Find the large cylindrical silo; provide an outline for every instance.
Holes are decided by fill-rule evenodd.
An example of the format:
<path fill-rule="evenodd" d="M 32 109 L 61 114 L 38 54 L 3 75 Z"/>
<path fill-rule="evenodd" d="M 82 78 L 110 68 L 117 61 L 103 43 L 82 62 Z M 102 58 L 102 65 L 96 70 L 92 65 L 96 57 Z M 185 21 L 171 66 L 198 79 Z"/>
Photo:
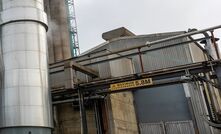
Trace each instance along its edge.
<path fill-rule="evenodd" d="M 51 118 L 51 110 L 50 95 L 48 87 L 48 77 L 46 36 L 47 22 L 47 18 L 44 9 L 43 0 L 0 0 L 1 10 L 1 27 L 0 64 L 0 78 L 1 82 L 0 97 L 0 134 L 51 134 L 51 129 L 52 125 Z"/>

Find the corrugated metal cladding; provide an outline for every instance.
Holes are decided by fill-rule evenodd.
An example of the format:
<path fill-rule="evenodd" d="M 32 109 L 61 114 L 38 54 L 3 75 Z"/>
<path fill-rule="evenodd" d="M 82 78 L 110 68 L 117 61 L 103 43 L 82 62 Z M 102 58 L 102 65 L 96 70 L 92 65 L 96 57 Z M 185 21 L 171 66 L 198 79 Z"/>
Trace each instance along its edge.
<path fill-rule="evenodd" d="M 167 122 L 151 123 L 140 123 L 139 125 L 140 129 L 140 133 L 143 134 L 195 134 L 195 132 L 194 130 L 192 121 L 178 121 L 174 122 Z"/>
<path fill-rule="evenodd" d="M 195 116 L 197 126 L 200 134 L 211 134 L 210 126 L 208 124 L 204 119 L 204 117 L 206 117 L 208 115 L 206 111 L 207 111 L 204 103 L 202 102 L 204 102 L 204 98 L 202 98 L 202 91 L 201 93 L 202 87 L 197 83 L 191 83 L 187 84 L 188 86 L 183 87 L 187 89 L 184 90 L 188 90 L 190 94 L 191 98 L 192 107 L 194 111 L 194 118 Z"/>
<path fill-rule="evenodd" d="M 169 67 L 177 65 L 181 65 L 189 63 L 191 63 L 190 55 L 189 46 L 185 44 L 177 46 L 172 46 L 167 48 L 151 51 L 144 53 L 142 56 L 143 61 L 144 65 L 144 71 L 148 71 L 158 69 Z M 180 39 L 172 41 L 159 44 L 153 47 L 166 46 L 169 44 L 173 44 L 185 41 L 185 38 L 181 39 Z M 140 67 L 141 69 L 140 64 L 139 62 L 135 62 L 135 66 L 136 72 L 141 72 Z M 133 60 L 139 61 L 138 59 L 139 57 L 137 56 L 133 58 L 135 59 Z M 150 48 L 152 49 L 154 48 Z"/>
<path fill-rule="evenodd" d="M 161 68 L 169 67 L 170 66 L 179 65 L 191 62 L 190 57 L 189 46 L 187 45 L 181 45 L 158 50 L 154 50 L 150 52 L 148 52 L 142 55 L 144 66 L 145 71 Z M 104 43 L 97 48 L 87 52 L 85 52 L 83 56 L 77 59 L 77 60 L 86 58 L 87 57 L 92 57 L 99 54 L 104 53 L 108 53 L 126 48 L 128 48 L 136 46 L 143 45 L 148 41 L 152 41 L 184 33 L 185 32 L 173 32 L 175 33 L 156 34 L 131 37 L 125 37 L 121 38 L 105 43 Z M 105 63 L 101 63 L 94 65 L 90 65 L 88 66 L 100 71 L 99 72 L 102 78 L 107 78 L 111 77 L 110 72 L 109 64 L 110 63 L 106 62 Z M 141 49 L 144 50 L 151 50 L 157 48 L 161 46 L 167 46 L 171 44 L 182 42 L 188 40 L 185 38 L 181 38 L 183 39 L 179 39 L 159 44 L 147 48 Z M 132 58 L 135 69 L 137 73 L 141 72 L 140 67 L 139 57 L 137 56 L 126 57 L 128 58 Z M 108 59 L 108 57 L 103 57 L 101 58 L 92 60 L 84 62 L 80 62 L 80 64 L 84 65 L 90 63 L 101 60 Z M 135 50 L 127 52 L 121 53 L 121 55 L 126 54 L 133 53 L 131 52 L 136 52 L 139 50 Z"/>
<path fill-rule="evenodd" d="M 192 121 L 178 121 L 180 122 L 176 121 L 178 122 L 166 122 L 165 125 L 166 133 L 169 134 L 195 134 L 195 133 Z"/>
<path fill-rule="evenodd" d="M 156 125 L 162 121 L 166 122 L 170 121 L 170 123 L 164 124 L 164 127 L 168 127 L 168 131 L 171 131 L 171 134 L 177 134 L 179 130 L 183 130 L 179 134 L 192 134 L 193 126 L 191 121 L 185 123 L 182 121 L 192 120 L 190 115 L 188 103 L 184 93 L 184 88 L 180 85 L 170 86 L 172 87 L 161 87 L 158 92 L 155 87 L 153 92 L 151 89 L 134 91 L 136 107 L 138 117 L 138 121 L 140 124 L 140 128 L 149 128 L 147 129 L 141 129 L 141 132 L 145 131 L 144 133 L 152 134 L 152 130 L 154 131 L 153 134 L 160 134 L 165 131 L 161 131 L 161 127 Z M 142 48 L 141 50 L 150 50 L 147 52 L 142 54 L 142 57 L 144 65 L 144 70 L 148 71 L 177 65 L 181 65 L 191 63 L 197 60 L 193 60 L 199 56 L 203 59 L 202 55 L 193 55 L 195 51 L 200 52 L 200 48 L 194 48 L 194 51 L 190 46 L 185 44 L 177 46 L 171 46 L 163 49 L 155 50 L 151 50 L 157 48 L 161 46 L 169 46 L 169 45 L 189 40 L 188 38 L 179 39 L 159 44 L 146 48 Z M 184 33 L 185 32 L 177 32 L 175 33 L 158 34 L 130 37 L 125 37 L 113 40 L 105 43 L 96 49 L 86 52 L 82 58 L 87 57 L 89 53 L 104 50 L 104 51 L 99 53 L 107 53 L 112 51 L 116 51 L 122 49 L 145 44 L 146 41 L 152 41 Z M 191 99 L 196 120 L 198 129 L 200 134 L 212 134 L 211 131 L 212 130 L 202 119 L 202 115 L 206 115 L 206 110 L 203 103 L 203 99 L 200 91 L 198 86 L 197 89 L 193 88 L 190 88 Z M 101 65 L 93 65 L 94 69 L 99 71 L 103 76 L 100 78 L 110 77 L 110 66 L 108 62 L 106 62 L 104 67 Z M 138 56 L 131 56 L 132 60 L 134 65 L 135 71 L 137 73 L 141 72 L 140 62 Z M 132 53 L 138 50 L 133 50 L 133 51 L 121 53 L 122 55 Z M 98 54 L 97 52 L 92 55 Z M 95 60 L 101 60 L 101 58 Z M 151 102 L 155 102 L 152 105 Z M 142 124 L 145 123 L 146 125 Z"/>
<path fill-rule="evenodd" d="M 140 132 L 142 134 L 165 134 L 164 124 L 161 122 L 159 123 L 141 123 L 139 124 Z"/>
<path fill-rule="evenodd" d="M 102 78 L 110 78 L 111 76 L 110 68 L 110 64 L 109 62 L 105 62 L 97 64 L 88 65 L 86 64 L 89 64 L 95 62 L 99 62 L 97 61 L 108 59 L 107 55 L 106 57 L 105 57 L 94 59 L 87 61 L 80 62 L 80 64 L 85 65 L 86 65 L 92 69 L 98 72 L 101 79 Z M 78 58 L 79 59 L 83 59 L 88 57 L 92 57 L 97 55 L 105 53 L 109 53 L 109 48 L 108 50 L 109 46 L 104 46 L 102 47 L 97 49 L 92 52 L 89 53 L 82 57 Z M 78 72 L 77 75 L 78 78 L 80 78 L 80 82 L 84 82 L 92 79 L 90 78 L 89 78 L 85 75 L 81 73 Z"/>

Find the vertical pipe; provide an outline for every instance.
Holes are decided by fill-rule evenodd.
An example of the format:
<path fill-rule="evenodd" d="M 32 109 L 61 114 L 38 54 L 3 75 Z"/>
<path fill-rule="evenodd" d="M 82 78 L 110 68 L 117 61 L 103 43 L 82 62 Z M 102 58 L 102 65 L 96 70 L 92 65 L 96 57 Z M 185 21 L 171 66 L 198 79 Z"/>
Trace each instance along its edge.
<path fill-rule="evenodd" d="M 211 58 L 215 60 L 219 57 L 217 57 L 215 47 L 214 47 L 212 42 L 210 38 L 207 37 L 209 37 L 208 33 L 206 32 L 203 33 L 206 38 L 208 38 L 208 39 L 205 40 L 205 49 L 207 53 L 208 53 L 210 57 L 213 57 Z"/>
<path fill-rule="evenodd" d="M 83 94 L 80 89 L 78 89 L 79 103 L 80 110 L 81 124 L 81 134 L 88 134 L 87 120 L 86 116 L 86 112 L 84 104 L 84 98 Z"/>
<path fill-rule="evenodd" d="M 100 114 L 98 103 L 98 100 L 94 100 L 94 109 L 96 122 L 97 134 L 102 134 L 102 126 Z"/>
<path fill-rule="evenodd" d="M 58 126 L 59 125 L 58 116 L 58 110 L 56 105 L 53 105 L 53 114 L 54 126 Z"/>
<path fill-rule="evenodd" d="M 217 54 L 217 58 L 220 59 L 219 50 L 217 46 L 217 44 L 215 38 L 214 33 L 215 32 L 211 31 L 212 38 L 212 42 L 215 48 L 216 54 Z"/>
<path fill-rule="evenodd" d="M 142 74 L 144 72 L 144 68 L 143 64 L 142 55 L 140 49 L 142 48 L 138 48 L 139 56 L 140 63 Z"/>
<path fill-rule="evenodd" d="M 217 121 L 217 114 L 216 114 L 218 110 L 218 106 L 219 108 L 217 100 L 215 96 L 216 96 L 215 93 L 214 88 L 210 83 L 206 83 L 206 84 L 208 91 L 211 103 L 211 106 L 212 114 L 215 114 L 213 115 L 214 121 Z M 205 73 L 205 75 L 206 79 L 210 80 L 209 74 L 207 73 Z"/>
<path fill-rule="evenodd" d="M 2 4 L 1 19 L 1 49 L 0 53 L 1 57 L 0 62 L 1 66 L 0 71 L 1 82 L 0 97 L 0 134 L 51 134 L 52 121 L 50 96 L 50 92 L 48 86 L 48 79 L 47 46 L 46 41 L 47 19 L 44 9 L 43 0 L 1 0 Z"/>
<path fill-rule="evenodd" d="M 208 114 L 210 118 L 210 120 L 215 121 L 215 118 L 213 112 L 214 114 L 213 110 L 214 111 L 211 103 L 209 94 L 207 89 L 206 88 L 206 84 L 203 82 L 202 81 L 200 86 L 202 89 L 202 94 L 205 101 L 205 105 L 207 109 Z"/>

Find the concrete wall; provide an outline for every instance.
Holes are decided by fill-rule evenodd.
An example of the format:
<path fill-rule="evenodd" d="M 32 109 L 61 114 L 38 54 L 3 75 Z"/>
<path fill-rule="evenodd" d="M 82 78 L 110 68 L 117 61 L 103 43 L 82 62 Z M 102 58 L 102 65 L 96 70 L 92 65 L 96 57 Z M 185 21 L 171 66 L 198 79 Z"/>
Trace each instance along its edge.
<path fill-rule="evenodd" d="M 134 101 L 133 94 L 130 92 L 123 92 L 125 93 L 121 93 L 111 94 L 109 97 L 111 98 L 109 99 L 111 106 L 111 111 L 110 121 L 110 125 L 111 133 L 114 134 L 137 134 L 138 132 L 138 128 L 137 123 L 135 110 L 134 105 Z M 131 60 L 127 59 L 123 59 L 119 60 L 110 62 L 111 73 L 113 77 L 116 77 L 133 73 L 133 69 L 132 65 Z"/>
<path fill-rule="evenodd" d="M 138 134 L 138 129 L 134 104 L 133 94 L 130 92 L 127 92 L 123 93 L 119 93 L 110 95 L 111 109 L 112 118 L 110 118 L 110 120 L 112 124 L 110 125 L 111 127 L 112 134 Z"/>
<path fill-rule="evenodd" d="M 67 104 L 58 105 L 56 109 L 57 109 L 57 120 L 55 124 L 54 134 L 81 134 L 81 125 L 80 120 L 81 120 L 80 116 L 80 112 L 79 111 L 78 106 L 73 106 L 73 104 L 69 103 Z M 87 117 L 88 129 L 89 134 L 96 134 L 95 117 L 93 110 L 87 110 Z"/>

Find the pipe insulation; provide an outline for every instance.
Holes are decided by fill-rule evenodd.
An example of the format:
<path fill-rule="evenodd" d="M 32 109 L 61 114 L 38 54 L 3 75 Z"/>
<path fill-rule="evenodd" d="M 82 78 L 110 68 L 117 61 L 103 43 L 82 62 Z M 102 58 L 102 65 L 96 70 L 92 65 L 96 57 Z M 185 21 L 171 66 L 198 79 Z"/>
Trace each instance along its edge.
<path fill-rule="evenodd" d="M 48 85 L 48 70 L 46 34 L 47 28 L 47 17 L 44 9 L 43 0 L 0 0 L 0 6 L 1 10 L 0 19 L 0 38 L 1 36 L 0 45 L 0 134 L 51 134 L 52 123 L 51 104 L 50 92 Z"/>

